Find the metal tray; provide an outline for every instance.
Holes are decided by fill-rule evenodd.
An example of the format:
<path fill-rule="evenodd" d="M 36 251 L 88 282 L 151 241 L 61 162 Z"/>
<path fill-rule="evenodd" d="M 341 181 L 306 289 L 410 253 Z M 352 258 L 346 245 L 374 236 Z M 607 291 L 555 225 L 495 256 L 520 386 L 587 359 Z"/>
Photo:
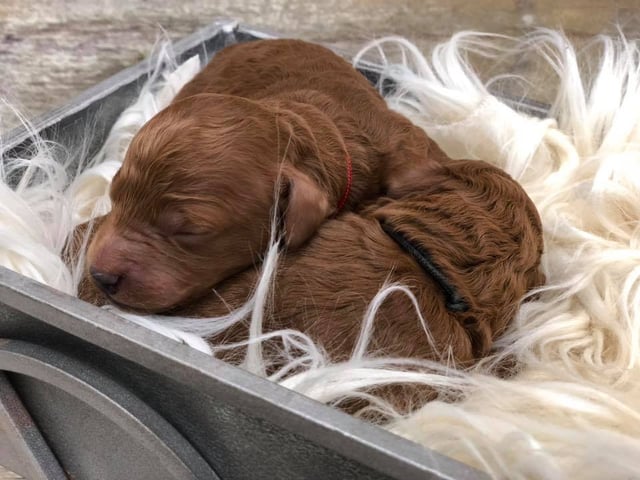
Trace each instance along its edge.
<path fill-rule="evenodd" d="M 266 479 L 467 479 L 486 478 L 481 472 L 248 373 L 6 269 L 0 268 L 0 463 L 31 480 L 46 479 Z M 73 149 L 86 141 L 86 125 L 91 125 L 94 137 L 83 153 L 90 155 L 98 149 L 121 111 L 133 101 L 146 79 L 153 62 L 143 62 L 125 70 L 83 93 L 69 104 L 33 121 L 34 128 L 44 137 Z M 228 44 L 273 36 L 223 19 L 175 44 L 178 61 L 199 53 L 204 61 Z M 29 134 L 19 128 L 2 140 L 6 151 L 30 148 Z"/>

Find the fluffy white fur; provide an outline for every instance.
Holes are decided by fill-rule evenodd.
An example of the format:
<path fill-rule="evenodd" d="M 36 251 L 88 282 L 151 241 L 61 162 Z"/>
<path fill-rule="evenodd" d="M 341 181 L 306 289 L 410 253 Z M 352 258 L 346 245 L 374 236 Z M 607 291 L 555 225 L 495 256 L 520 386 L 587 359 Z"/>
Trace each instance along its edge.
<path fill-rule="evenodd" d="M 510 331 L 500 340 L 496 355 L 464 375 L 446 371 L 441 390 L 460 399 L 455 403 L 433 402 L 407 418 L 395 420 L 388 428 L 488 471 L 494 478 L 634 478 L 639 476 L 640 421 L 639 372 L 640 295 L 638 291 L 640 223 L 640 59 L 637 42 L 600 37 L 589 47 L 599 52 L 601 63 L 592 79 L 584 78 L 579 57 L 562 34 L 544 30 L 517 41 L 504 52 L 511 54 L 533 50 L 551 65 L 558 77 L 556 97 L 551 110 L 556 121 L 530 119 L 517 114 L 490 95 L 464 59 L 466 51 L 495 55 L 491 38 L 462 33 L 435 49 L 429 62 L 403 39 L 386 39 L 374 43 L 403 48 L 406 61 L 381 66 L 381 73 L 397 81 L 401 87 L 388 102 L 421 126 L 452 156 L 483 159 L 504 169 L 520 181 L 539 208 L 545 231 L 544 269 L 548 279 L 537 300 L 523 305 Z M 511 357 L 517 359 L 517 375 L 504 381 L 489 375 L 494 362 Z"/>
<path fill-rule="evenodd" d="M 374 325 L 377 306 L 389 295 L 413 295 L 406 287 L 391 284 L 378 293 L 364 319 L 361 337 L 350 361 L 332 365 L 321 348 L 302 333 L 289 330 L 262 334 L 262 325 L 278 259 L 277 242 L 266 252 L 262 275 L 249 303 L 221 319 L 199 319 L 126 316 L 172 338 L 214 355 L 222 347 L 210 346 L 201 340 L 251 315 L 251 335 L 241 367 L 263 376 L 269 362 L 260 346 L 274 337 L 282 339 L 288 364 L 269 378 L 329 405 L 350 397 L 368 398 L 372 409 L 391 419 L 384 427 L 489 472 L 493 478 L 515 479 L 594 478 L 640 478 L 640 291 L 640 53 L 638 43 L 621 38 L 597 37 L 588 48 L 599 53 L 600 65 L 586 70 L 583 58 L 560 32 L 541 30 L 519 40 L 476 33 L 459 33 L 426 57 L 405 39 L 392 37 L 372 42 L 355 59 L 356 64 L 364 58 L 378 66 L 381 77 L 393 79 L 398 88 L 387 99 L 390 105 L 423 127 L 451 157 L 483 159 L 504 169 L 521 183 L 538 207 L 543 221 L 546 249 L 542 264 L 548 281 L 536 299 L 523 305 L 511 328 L 500 341 L 494 355 L 469 371 L 458 371 L 452 366 L 408 359 L 378 358 L 367 352 L 368 337 Z M 0 264 L 67 292 L 74 292 L 78 270 L 70 272 L 59 259 L 66 235 L 74 225 L 109 210 L 107 189 L 132 135 L 196 73 L 200 65 L 193 59 L 178 67 L 161 63 L 136 103 L 124 111 L 101 152 L 71 184 L 56 147 L 37 141 L 31 159 L 4 159 L 0 172 Z M 480 80 L 467 59 L 469 53 L 495 59 L 527 53 L 535 55 L 557 75 L 546 86 L 556 92 L 549 119 L 542 120 L 519 114 L 489 93 L 487 87 L 493 80 Z M 388 383 L 425 384 L 441 392 L 440 399 L 403 418 L 381 399 L 373 398 L 366 389 Z M 492 375 L 495 365 L 506 359 L 515 360 L 514 374 L 505 380 Z M 14 189 L 7 187 L 18 170 L 27 168 Z M 421 319 L 425 327 L 424 341 L 429 341 L 428 319 Z"/>
<path fill-rule="evenodd" d="M 73 295 L 72 276 L 62 260 L 60 254 L 70 229 L 68 203 L 65 198 L 64 190 L 68 181 L 66 170 L 67 159 L 62 150 L 54 152 L 55 146 L 43 141 L 38 137 L 25 119 L 15 112 L 32 134 L 34 144 L 24 158 L 2 158 L 0 164 L 0 265 L 7 267 L 33 279 Z"/>

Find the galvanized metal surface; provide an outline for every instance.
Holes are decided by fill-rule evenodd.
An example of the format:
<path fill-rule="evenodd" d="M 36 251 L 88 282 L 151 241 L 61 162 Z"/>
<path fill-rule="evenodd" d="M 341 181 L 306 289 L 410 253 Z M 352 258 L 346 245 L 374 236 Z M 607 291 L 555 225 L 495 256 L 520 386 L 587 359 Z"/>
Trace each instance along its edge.
<path fill-rule="evenodd" d="M 0 356 L 0 371 L 13 372 L 9 378 L 50 442 L 64 468 L 83 473 L 78 478 L 90 478 L 91 465 L 87 463 L 101 443 L 110 455 L 121 441 L 123 432 L 139 440 L 151 414 L 153 452 L 167 452 L 167 462 L 174 462 L 175 471 L 192 469 L 195 478 L 215 478 L 202 473 L 204 468 L 184 459 L 184 450 L 157 433 L 159 423 L 175 429 L 175 437 L 187 440 L 221 479 L 330 479 L 480 479 L 484 475 L 462 464 L 219 361 L 92 306 L 0 268 L 0 338 L 11 339 Z M 97 137 L 88 152 L 95 151 L 120 111 L 134 99 L 144 80 L 149 63 L 134 66 L 91 90 L 65 108 L 52 113 L 34 122 L 43 135 L 72 147 L 82 140 L 80 126 L 92 123 Z M 229 42 L 246 41 L 264 34 L 223 21 L 175 45 L 180 59 L 199 53 L 205 59 Z M 136 462 L 149 462 L 140 449 L 131 447 L 127 454 L 101 464 L 102 479 L 115 478 L 108 475 L 109 462 L 124 462 L 117 471 L 140 471 Z M 29 144 L 25 134 L 17 131 L 7 144 L 19 150 Z M 120 426 L 91 443 L 98 432 L 114 425 Z M 78 450 L 93 445 L 85 457 Z"/>
<path fill-rule="evenodd" d="M 16 472 L 20 472 L 30 480 L 66 480 L 66 476 L 62 468 L 50 449 L 38 428 L 5 374 L 0 371 L 0 437 L 6 440 L 0 445 L 0 461 Z M 9 341 L 0 341 L 0 349 L 6 345 Z"/>
<path fill-rule="evenodd" d="M 191 480 L 206 478 L 214 480 L 219 478 L 191 445 L 165 420 L 132 393 L 91 366 L 89 362 L 74 359 L 50 348 L 16 340 L 7 340 L 0 343 L 0 364 L 5 372 L 10 372 L 11 382 L 37 423 L 55 454 L 71 477 L 84 479 L 131 478 L 142 480 L 172 479 Z"/>
<path fill-rule="evenodd" d="M 0 337 L 16 339 L 59 352 L 102 373 L 130 391 L 171 423 L 201 454 L 223 479 L 244 478 L 319 478 L 469 479 L 478 477 L 476 472 L 466 466 L 275 385 L 124 320 L 4 269 L 0 269 Z M 7 365 L 6 358 L 0 357 L 0 369 L 15 369 L 15 363 Z M 89 426 L 84 434 L 92 435 Z"/>

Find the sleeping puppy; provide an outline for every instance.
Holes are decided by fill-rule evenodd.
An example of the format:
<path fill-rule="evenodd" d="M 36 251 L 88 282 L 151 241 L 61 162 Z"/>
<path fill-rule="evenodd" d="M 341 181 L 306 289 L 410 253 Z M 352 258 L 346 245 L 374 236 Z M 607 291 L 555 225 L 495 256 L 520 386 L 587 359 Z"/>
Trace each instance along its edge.
<path fill-rule="evenodd" d="M 95 284 L 119 306 L 160 313 L 204 294 L 214 285 L 256 263 L 268 243 L 273 206 L 279 204 L 280 224 L 288 251 L 302 246 L 326 219 L 342 211 L 356 210 L 364 201 L 393 191 L 411 171 L 442 160 L 444 156 L 420 129 L 390 109 L 369 82 L 346 61 L 323 47 L 295 40 L 265 40 L 236 45 L 222 50 L 177 96 L 171 104 L 149 121 L 133 138 L 124 161 L 111 186 L 112 212 L 96 233 L 88 251 L 89 268 Z"/>
<path fill-rule="evenodd" d="M 408 286 L 415 295 L 434 343 L 430 344 L 410 300 L 403 294 L 392 294 L 382 306 L 376 319 L 369 350 L 387 356 L 454 361 L 459 365 L 469 365 L 489 352 L 496 337 L 505 330 L 526 292 L 545 283 L 539 267 L 543 244 L 541 223 L 536 208 L 521 187 L 504 172 L 481 161 L 451 161 L 445 166 L 427 169 L 397 188 L 398 199 L 383 198 L 360 213 L 349 213 L 325 223 L 305 247 L 282 257 L 272 294 L 271 314 L 265 316 L 264 331 L 286 328 L 300 330 L 324 347 L 334 361 L 346 360 L 353 350 L 362 326 L 362 319 L 370 301 L 385 282 L 397 282 Z M 253 267 L 222 282 L 200 300 L 177 307 L 171 314 L 192 317 L 221 316 L 242 305 L 252 293 L 258 274 Z M 108 301 L 86 276 L 80 287 L 79 297 L 97 305 Z M 215 344 L 240 341 L 248 337 L 247 324 L 240 323 L 211 342 Z M 78 241 L 82 234 L 81 228 L 76 235 Z"/>

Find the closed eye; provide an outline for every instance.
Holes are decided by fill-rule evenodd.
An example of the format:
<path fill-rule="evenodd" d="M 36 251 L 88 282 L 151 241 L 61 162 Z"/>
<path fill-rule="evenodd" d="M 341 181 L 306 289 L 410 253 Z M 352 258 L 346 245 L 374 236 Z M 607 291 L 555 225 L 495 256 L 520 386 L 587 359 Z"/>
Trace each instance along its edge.
<path fill-rule="evenodd" d="M 197 244 L 204 239 L 212 238 L 215 234 L 216 229 L 204 224 L 190 220 L 183 212 L 174 210 L 175 211 L 166 211 L 161 214 L 156 223 L 158 231 L 164 237 L 182 245 Z"/>
<path fill-rule="evenodd" d="M 178 239 L 193 239 L 200 238 L 211 235 L 211 231 L 199 230 L 185 230 L 181 229 L 171 234 L 171 237 Z"/>
<path fill-rule="evenodd" d="M 179 236 L 189 236 L 200 235 L 209 233 L 210 229 L 190 222 L 182 215 L 173 213 L 171 214 L 164 214 L 156 223 L 156 228 L 161 234 L 168 237 Z"/>
<path fill-rule="evenodd" d="M 202 230 L 180 230 L 172 234 L 172 235 L 169 237 L 180 245 L 187 247 L 193 247 L 202 245 L 205 242 L 207 242 L 214 238 L 215 236 L 214 232 Z"/>
<path fill-rule="evenodd" d="M 206 235 L 210 234 L 210 232 L 206 230 L 202 229 L 182 229 L 177 231 L 172 234 L 174 236 L 197 236 Z"/>

